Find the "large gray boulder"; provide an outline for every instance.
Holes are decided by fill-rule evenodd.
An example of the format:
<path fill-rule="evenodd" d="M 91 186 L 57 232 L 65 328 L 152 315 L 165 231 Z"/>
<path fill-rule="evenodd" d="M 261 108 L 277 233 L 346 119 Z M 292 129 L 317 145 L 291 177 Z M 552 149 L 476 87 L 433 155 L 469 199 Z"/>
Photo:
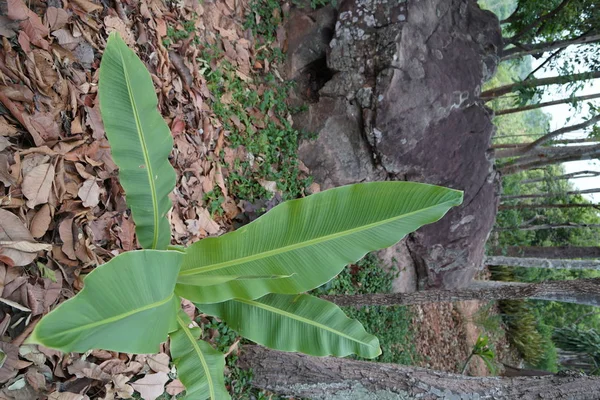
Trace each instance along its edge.
<path fill-rule="evenodd" d="M 290 22 L 302 15 L 306 24 L 289 25 L 288 33 L 293 39 L 289 48 L 288 76 L 299 81 L 298 97 L 310 103 L 308 110 L 295 116 L 294 123 L 298 128 L 317 133 L 318 139 L 301 143 L 300 156 L 318 182 L 326 188 L 356 182 L 387 179 L 415 181 L 443 185 L 465 191 L 464 205 L 451 210 L 441 221 L 423 228 L 409 237 L 401 247 L 415 264 L 421 287 L 459 288 L 467 286 L 479 268 L 484 254 L 484 245 L 493 225 L 497 207 L 499 184 L 488 150 L 493 130 L 490 111 L 478 100 L 482 84 L 495 73 L 502 41 L 498 19 L 491 13 L 480 9 L 474 0 L 410 0 L 406 1 L 366 0 L 343 0 L 337 9 L 325 8 L 314 11 L 293 10 Z"/>

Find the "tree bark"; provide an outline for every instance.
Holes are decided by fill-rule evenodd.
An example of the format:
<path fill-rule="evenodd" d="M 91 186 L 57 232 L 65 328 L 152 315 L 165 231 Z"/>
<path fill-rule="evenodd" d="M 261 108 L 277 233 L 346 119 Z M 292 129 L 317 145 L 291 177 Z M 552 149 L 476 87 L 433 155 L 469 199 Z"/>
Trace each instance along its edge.
<path fill-rule="evenodd" d="M 325 300 L 331 301 L 339 306 L 371 306 L 378 305 L 391 306 L 474 300 L 482 300 L 486 301 L 530 298 L 537 299 L 549 299 L 574 303 L 600 306 L 600 278 L 557 281 L 551 281 L 536 283 L 502 282 L 491 281 L 474 281 L 468 288 L 459 290 L 429 290 L 410 293 L 374 294 L 352 295 L 343 295 L 321 296 Z"/>
<path fill-rule="evenodd" d="M 514 47 L 507 50 L 504 50 L 501 59 L 502 61 L 507 60 L 524 57 L 524 56 L 538 54 L 562 48 L 565 48 L 571 45 L 578 45 L 592 43 L 600 40 L 600 34 L 589 34 L 574 39 L 562 40 L 532 44 L 522 44 L 518 47 Z"/>
<path fill-rule="evenodd" d="M 561 209 L 574 208 L 594 208 L 600 210 L 600 205 L 594 204 L 517 204 L 515 205 L 500 205 L 498 210 L 513 210 L 536 209 L 540 209 L 557 208 Z"/>
<path fill-rule="evenodd" d="M 566 174 L 555 176 L 531 179 L 526 179 L 521 181 L 520 184 L 527 184 L 540 182 L 573 179 L 577 179 L 594 177 L 600 175 L 600 171 L 584 170 Z"/>
<path fill-rule="evenodd" d="M 541 258 L 519 257 L 497 256 L 489 256 L 484 259 L 484 264 L 491 266 L 504 266 L 517 267 L 536 268 L 559 269 L 575 269 L 580 270 L 585 269 L 600 270 L 600 260 L 583 260 L 563 259 Z"/>
<path fill-rule="evenodd" d="M 243 346 L 239 361 L 240 368 L 252 368 L 254 374 L 253 385 L 258 388 L 267 390 L 287 396 L 302 397 L 318 400 L 387 400 L 391 399 L 404 400 L 417 400 L 455 399 L 472 400 L 479 399 L 512 400 L 564 399 L 575 400 L 597 400 L 600 389 L 600 378 L 584 376 L 560 376 L 556 375 L 512 378 L 488 377 L 471 377 L 426 369 L 393 364 L 377 363 L 330 357 L 317 357 L 271 350 L 258 346 Z"/>
<path fill-rule="evenodd" d="M 488 255 L 493 256 L 521 257 L 532 258 L 545 258 L 554 259 L 577 258 L 600 258 L 600 247 L 596 246 L 583 247 L 567 246 L 510 246 L 508 247 L 495 247 L 491 248 Z"/>
<path fill-rule="evenodd" d="M 505 195 L 501 196 L 501 200 L 522 199 L 545 198 L 552 198 L 561 195 L 568 196 L 585 194 L 600 193 L 600 188 L 589 189 L 576 191 L 569 191 L 562 193 L 540 193 L 536 194 L 514 195 Z"/>
<path fill-rule="evenodd" d="M 556 137 L 572 131 L 580 130 L 595 124 L 600 121 L 600 114 L 599 114 L 581 123 L 564 127 L 551 132 L 530 143 L 526 143 L 512 149 L 495 151 L 494 155 L 496 159 L 514 157 L 527 154 Z"/>
<path fill-rule="evenodd" d="M 498 167 L 500 171 L 503 175 L 508 175 L 532 169 L 542 168 L 546 166 L 565 162 L 583 160 L 588 160 L 600 157 L 600 145 L 584 146 L 571 146 L 545 147 L 537 149 L 529 155 L 525 155 Z"/>
<path fill-rule="evenodd" d="M 502 86 L 485 91 L 480 94 L 480 98 L 486 102 L 515 91 L 519 88 L 525 87 L 526 88 L 531 88 L 555 84 L 563 84 L 577 81 L 594 79 L 596 78 L 600 78 L 600 71 L 589 72 L 565 75 L 530 80 Z"/>
<path fill-rule="evenodd" d="M 549 229 L 565 229 L 588 228 L 600 228 L 600 224 L 583 224 L 567 223 L 565 224 L 551 224 L 529 225 L 523 225 L 516 227 L 498 227 L 493 229 L 493 231 L 523 230 L 528 231 L 540 230 Z"/>
<path fill-rule="evenodd" d="M 570 103 L 575 103 L 583 101 L 591 100 L 600 97 L 600 93 L 589 95 L 583 96 L 571 97 L 552 101 L 533 104 L 528 105 L 509 109 L 501 110 L 495 112 L 495 116 L 507 115 L 508 114 L 527 111 L 546 107 L 551 106 Z"/>

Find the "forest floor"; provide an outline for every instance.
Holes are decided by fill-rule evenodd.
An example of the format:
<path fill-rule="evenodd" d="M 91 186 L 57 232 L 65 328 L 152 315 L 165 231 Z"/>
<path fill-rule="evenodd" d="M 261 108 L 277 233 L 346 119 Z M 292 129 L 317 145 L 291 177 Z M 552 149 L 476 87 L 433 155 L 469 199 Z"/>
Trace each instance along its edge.
<path fill-rule="evenodd" d="M 187 245 L 208 236 L 218 236 L 250 221 L 279 202 L 319 191 L 319 186 L 310 180 L 310 173 L 295 156 L 300 133 L 293 129 L 286 99 L 290 86 L 273 67 L 284 58 L 285 38 L 281 23 L 286 5 L 270 0 L 229 0 L 200 3 L 196 0 L 165 1 L 151 0 L 112 2 L 83 0 L 9 1 L 0 21 L 0 103 L 0 181 L 4 187 L 0 197 L 0 239 L 34 244 L 24 251 L 22 247 L 0 254 L 0 336 L 6 359 L 0 371 L 0 399 L 43 399 L 64 400 L 137 398 L 171 398 L 184 389 L 171 372 L 167 347 L 159 355 L 135 355 L 97 350 L 86 354 L 67 354 L 23 343 L 41 316 L 83 288 L 83 276 L 117 254 L 137 248 L 133 221 L 125 204 L 100 117 L 97 93 L 99 64 L 108 33 L 116 30 L 148 66 L 157 89 L 160 111 L 170 127 L 175 143 L 171 160 L 178 174 L 170 217 L 174 244 Z M 356 317 L 388 338 L 390 362 L 404 362 L 455 372 L 460 371 L 481 331 L 472 320 L 481 305 L 466 303 L 457 305 L 439 304 L 392 311 L 364 313 Z M 220 350 L 228 352 L 228 388 L 239 398 L 244 398 L 250 376 L 234 367 L 240 339 L 221 322 L 198 314 L 204 337 Z M 485 367 L 475 359 L 469 373 L 486 375 Z M 157 389 L 158 374 L 169 374 L 169 382 Z M 386 332 L 393 323 L 394 333 Z"/>

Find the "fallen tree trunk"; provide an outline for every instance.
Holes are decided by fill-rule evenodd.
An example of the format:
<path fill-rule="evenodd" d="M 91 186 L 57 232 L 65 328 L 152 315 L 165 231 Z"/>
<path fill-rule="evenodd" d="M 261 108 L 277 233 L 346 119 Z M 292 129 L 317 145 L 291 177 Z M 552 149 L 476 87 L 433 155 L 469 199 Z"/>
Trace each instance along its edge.
<path fill-rule="evenodd" d="M 484 263 L 489 266 L 507 266 L 516 267 L 535 268 L 558 269 L 574 269 L 581 270 L 585 269 L 600 270 L 600 260 L 595 259 L 591 260 L 556 259 L 548 258 L 532 258 L 520 257 L 498 256 L 489 256 L 484 259 Z"/>
<path fill-rule="evenodd" d="M 522 299 L 533 298 L 531 299 L 551 300 L 596 306 L 600 306 L 600 278 L 552 281 L 536 283 L 504 282 L 490 281 L 474 281 L 468 288 L 453 290 L 429 290 L 407 293 L 344 295 L 319 296 L 340 306 L 391 306 L 474 300 L 492 301 L 497 300 Z"/>
<path fill-rule="evenodd" d="M 507 247 L 494 247 L 490 249 L 488 256 L 526 257 L 527 258 L 547 258 L 554 259 L 577 258 L 600 258 L 600 246 L 587 246 L 583 247 L 579 246 L 509 246 Z"/>
<path fill-rule="evenodd" d="M 512 378 L 486 377 L 471 377 L 421 368 L 390 364 L 350 360 L 341 358 L 317 357 L 271 350 L 258 346 L 243 346 L 239 365 L 243 368 L 252 368 L 254 375 L 252 383 L 255 387 L 288 396 L 303 397 L 318 400 L 366 400 L 411 400 L 462 399 L 467 400 L 484 399 L 507 400 L 567 399 L 572 400 L 597 400 L 600 389 L 600 378 L 584 376 L 561 376 L 555 375 Z"/>

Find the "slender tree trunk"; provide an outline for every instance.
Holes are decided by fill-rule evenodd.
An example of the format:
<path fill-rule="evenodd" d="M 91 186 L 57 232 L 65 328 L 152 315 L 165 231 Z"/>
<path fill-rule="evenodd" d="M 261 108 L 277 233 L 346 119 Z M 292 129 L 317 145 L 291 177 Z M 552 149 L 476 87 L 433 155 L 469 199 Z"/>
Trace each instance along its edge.
<path fill-rule="evenodd" d="M 506 135 L 494 136 L 494 139 L 508 138 L 519 137 L 539 137 L 540 135 L 541 134 L 534 133 L 532 134 L 524 134 L 510 135 Z"/>
<path fill-rule="evenodd" d="M 519 184 L 526 184 L 542 182 L 551 181 L 563 180 L 574 179 L 588 178 L 598 176 L 600 175 L 600 171 L 584 170 L 566 174 L 541 178 L 529 179 L 522 180 Z"/>
<path fill-rule="evenodd" d="M 517 147 L 512 149 L 496 151 L 494 155 L 496 159 L 525 155 L 539 147 L 543 144 L 548 142 L 554 138 L 569 132 L 580 130 L 595 124 L 600 120 L 600 114 L 599 114 L 581 123 L 564 127 L 551 132 L 530 143 L 521 144 Z"/>
<path fill-rule="evenodd" d="M 293 353 L 271 350 L 258 346 L 242 346 L 239 367 L 252 369 L 254 374 L 252 385 L 258 388 L 268 390 L 285 396 L 304 397 L 317 400 L 333 399 L 346 400 L 417 400 L 455 399 L 472 400 L 479 399 L 512 400 L 564 399 L 575 400 L 597 400 L 600 392 L 600 377 L 578 376 L 574 377 L 554 375 L 512 378 L 488 377 L 471 377 L 415 367 L 328 357 L 316 357 Z"/>
<path fill-rule="evenodd" d="M 484 259 L 484 264 L 491 266 L 504 266 L 517 267 L 536 268 L 559 269 L 574 269 L 581 270 L 585 269 L 600 270 L 600 260 L 584 260 L 562 259 L 538 258 L 513 257 L 503 256 L 489 256 Z"/>
<path fill-rule="evenodd" d="M 562 259 L 569 258 L 600 258 L 600 246 L 579 247 L 571 246 L 511 246 L 507 247 L 492 247 L 487 255 L 492 256 L 523 257 L 530 258 Z"/>
<path fill-rule="evenodd" d="M 499 116 L 504 115 L 531 110 L 557 105 L 570 103 L 574 103 L 600 98 L 600 93 L 596 94 L 565 98 L 557 100 L 528 105 L 509 109 L 501 110 L 495 112 L 495 116 Z"/>
<path fill-rule="evenodd" d="M 531 44 L 522 44 L 518 47 L 514 47 L 507 50 L 504 50 L 501 59 L 501 61 L 519 58 L 529 55 L 533 55 L 567 47 L 573 45 L 578 45 L 592 43 L 600 40 L 600 34 L 589 34 L 573 39 Z"/>
<path fill-rule="evenodd" d="M 551 224 L 529 225 L 523 225 L 516 227 L 497 227 L 492 230 L 497 232 L 500 231 L 519 230 L 532 231 L 536 230 L 553 229 L 566 229 L 589 228 L 600 228 L 600 224 L 584 224 L 567 223 L 563 224 Z"/>
<path fill-rule="evenodd" d="M 514 205 L 500 205 L 498 209 L 501 210 L 513 210 L 536 209 L 546 209 L 557 208 L 561 209 L 574 208 L 594 208 L 600 210 L 600 205 L 594 204 L 518 204 Z"/>
<path fill-rule="evenodd" d="M 505 195 L 501 196 L 501 200 L 525 199 L 540 198 L 551 198 L 556 197 L 560 195 L 568 196 L 585 194 L 600 193 L 600 188 L 593 188 L 595 189 L 590 189 L 575 191 L 569 191 L 562 193 L 540 193 L 536 194 L 514 195 Z"/>
<path fill-rule="evenodd" d="M 591 279 L 585 279 L 558 281 L 549 281 L 537 283 L 528 283 L 485 281 L 474 281 L 467 289 L 453 290 L 429 290 L 410 293 L 374 294 L 352 295 L 343 295 L 321 296 L 321 298 L 328 300 L 340 306 L 353 306 L 358 307 L 362 306 L 383 305 L 389 306 L 398 305 L 424 304 L 438 302 L 449 302 L 473 300 L 491 301 L 496 300 L 523 299 L 549 299 L 574 303 L 600 306 L 600 277 Z"/>
<path fill-rule="evenodd" d="M 563 145 L 568 144 L 594 143 L 600 142 L 600 138 L 592 137 L 587 137 L 589 138 L 568 139 L 552 140 L 550 143 L 553 145 L 559 144 Z M 504 143 L 502 144 L 495 144 L 490 147 L 493 149 L 520 149 L 528 145 L 524 143 Z"/>
<path fill-rule="evenodd" d="M 520 88 L 531 88 L 555 84 L 565 84 L 571 82 L 600 78 L 600 71 L 589 72 L 581 73 L 557 76 L 552 77 L 528 80 L 495 88 L 485 91 L 480 94 L 480 98 L 485 101 L 489 101 L 501 96 L 508 94 L 515 91 Z"/>
<path fill-rule="evenodd" d="M 529 155 L 525 155 L 505 164 L 499 166 L 500 172 L 504 175 L 508 175 L 532 169 L 542 168 L 549 165 L 558 164 L 571 161 L 586 160 L 594 159 L 600 157 L 600 145 L 594 145 L 590 146 L 569 146 L 547 147 L 537 149 Z"/>

